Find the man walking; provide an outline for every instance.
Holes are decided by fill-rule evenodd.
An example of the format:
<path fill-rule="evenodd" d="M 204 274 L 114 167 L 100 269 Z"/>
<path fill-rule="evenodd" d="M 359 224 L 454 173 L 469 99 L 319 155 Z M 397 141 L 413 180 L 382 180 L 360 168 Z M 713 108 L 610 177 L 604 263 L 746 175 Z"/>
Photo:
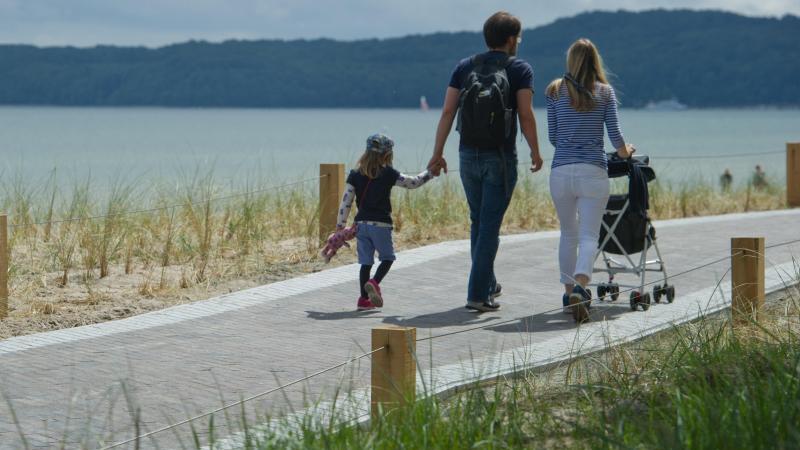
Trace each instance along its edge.
<path fill-rule="evenodd" d="M 517 153 L 515 144 L 517 133 L 517 121 L 530 149 L 531 171 L 536 173 L 543 165 L 539 150 L 536 125 L 532 107 L 533 85 L 533 70 L 528 63 L 515 57 L 521 38 L 521 21 L 507 12 L 497 12 L 487 19 L 483 28 L 484 38 L 489 51 L 464 59 L 456 66 L 447 89 L 441 117 L 438 125 L 433 155 L 428 166 L 437 176 L 440 170 L 447 172 L 447 163 L 443 156 L 444 146 L 458 112 L 460 175 L 470 209 L 471 229 L 471 265 L 466 308 L 481 311 L 496 311 L 500 306 L 494 299 L 501 294 L 501 287 L 495 276 L 494 263 L 499 244 L 499 234 L 504 215 L 509 205 L 517 179 Z"/>

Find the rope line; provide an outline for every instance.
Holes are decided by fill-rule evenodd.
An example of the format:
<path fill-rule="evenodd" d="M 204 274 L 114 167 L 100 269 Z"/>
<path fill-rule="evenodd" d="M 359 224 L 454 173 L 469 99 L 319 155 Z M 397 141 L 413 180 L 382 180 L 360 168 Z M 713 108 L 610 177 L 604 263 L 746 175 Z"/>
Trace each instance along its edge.
<path fill-rule="evenodd" d="M 537 313 L 515 318 L 464 329 L 418 339 L 417 342 L 436 339 L 477 330 L 489 328 L 496 326 L 510 323 L 530 317 L 540 316 L 560 311 L 563 307 L 542 311 Z M 695 271 L 700 270 L 727 260 L 733 256 L 743 253 L 739 251 L 726 256 L 687 270 L 675 274 L 668 277 L 670 279 L 682 276 Z M 787 241 L 765 247 L 765 250 L 789 245 L 800 242 L 800 238 L 795 240 Z M 637 290 L 639 286 L 622 290 L 617 294 L 621 294 Z M 641 287 L 653 285 L 661 282 L 661 280 L 655 280 L 643 284 Z M 585 301 L 577 304 L 589 303 Z"/>
<path fill-rule="evenodd" d="M 358 356 L 282 385 L 215 409 L 158 429 L 102 448 L 102 450 L 108 450 L 143 439 L 217 413 L 230 408 L 284 389 L 372 355 L 377 352 L 386 349 L 386 345 Z M 520 317 L 455 331 L 417 339 L 416 342 L 431 340 L 493 327 L 518 321 L 530 317 L 535 317 L 559 311 L 564 307 L 560 307 Z M 676 278 L 711 266 L 726 260 L 743 252 L 739 251 L 730 255 L 725 256 L 670 276 L 669 278 Z M 776 248 L 800 242 L 800 238 L 768 246 L 764 249 Z M 641 286 L 621 290 L 618 294 L 634 291 Z M 641 287 L 656 284 L 661 280 L 646 282 Z M 721 280 L 714 289 L 718 289 Z M 730 271 L 728 267 L 726 274 Z"/>
<path fill-rule="evenodd" d="M 418 339 L 417 342 L 435 339 L 476 330 L 488 328 L 513 322 L 524 319 L 528 317 L 535 317 L 559 311 L 564 307 L 561 307 L 543 311 L 537 313 L 499 322 L 495 322 L 462 330 L 458 330 L 450 332 Z M 698 270 L 717 264 L 742 253 L 741 250 L 737 252 L 690 269 L 675 274 L 668 277 L 668 279 L 679 277 Z M 765 250 L 789 245 L 800 242 L 800 238 L 794 240 L 786 241 L 765 247 Z M 618 291 L 621 294 L 637 290 L 639 286 Z M 655 280 L 643 284 L 642 287 L 657 284 L 662 280 Z M 578 303 L 581 304 L 589 302 L 587 301 Z"/>
<path fill-rule="evenodd" d="M 17 228 L 74 222 L 79 221 L 88 221 L 115 217 L 161 211 L 172 209 L 180 207 L 190 206 L 212 202 L 226 200 L 279 189 L 322 179 L 329 175 L 323 175 L 318 177 L 309 178 L 279 185 L 272 186 L 256 190 L 236 193 L 218 197 L 212 197 L 205 199 L 192 202 L 187 202 L 159 207 L 129 211 L 112 214 L 84 217 L 74 217 L 52 221 L 48 221 L 20 224 L 11 224 L 8 228 Z"/>
<path fill-rule="evenodd" d="M 720 155 L 673 155 L 658 156 L 656 155 L 650 157 L 656 159 L 715 159 L 717 158 L 722 159 L 742 157 L 765 156 L 781 154 L 785 154 L 785 151 L 771 151 L 767 152 L 762 152 L 740 153 Z"/>
<path fill-rule="evenodd" d="M 796 243 L 800 243 L 800 239 L 794 239 L 796 240 L 787 241 L 780 243 L 767 246 L 765 246 L 765 250 L 783 246 L 790 245 Z"/>
<path fill-rule="evenodd" d="M 160 211 L 171 209 L 184 206 L 200 204 L 212 201 L 218 201 L 230 199 L 283 188 L 321 179 L 329 175 L 323 175 L 318 177 L 315 177 L 284 184 L 251 191 L 238 193 L 225 196 L 206 199 L 188 203 L 177 204 L 154 208 L 144 209 L 129 211 L 113 214 L 93 216 L 82 218 L 76 217 L 52 221 L 37 222 L 24 224 L 9 225 L 9 228 L 18 228 L 30 226 L 38 226 L 50 224 L 56 224 L 87 220 L 85 221 Z M 678 159 L 705 159 L 746 157 L 785 154 L 785 151 L 771 151 L 767 152 L 756 152 L 721 155 L 682 155 L 652 156 L 650 158 L 671 160 Z M 532 162 L 518 163 L 518 167 L 528 167 L 532 165 Z M 459 173 L 459 168 L 448 170 L 448 173 Z M 544 163 L 552 161 L 552 158 L 543 158 Z"/>
<path fill-rule="evenodd" d="M 657 155 L 648 155 L 651 159 L 660 160 L 674 160 L 687 159 L 691 160 L 704 159 L 723 159 L 744 157 L 781 155 L 785 154 L 785 151 L 770 151 L 766 152 L 758 152 L 740 153 L 720 155 L 712 155 L 708 154 L 704 155 L 667 155 L 663 156 Z M 529 167 L 532 165 L 532 161 L 527 162 L 520 162 L 517 167 Z M 549 157 L 550 158 L 543 158 L 543 163 L 552 162 L 553 158 Z M 449 169 L 447 173 L 458 172 L 458 169 Z M 541 168 L 545 168 L 544 164 Z"/>
<path fill-rule="evenodd" d="M 143 439 L 202 418 L 207 417 L 230 408 L 267 395 L 305 381 L 349 364 L 371 355 L 388 347 L 383 346 L 343 362 L 318 371 L 312 374 L 271 389 L 263 392 L 218 408 L 212 411 L 200 414 L 173 424 L 124 440 L 102 448 L 101 450 L 108 450 Z"/>
<path fill-rule="evenodd" d="M 515 318 L 474 327 L 462 330 L 458 330 L 451 332 L 441 334 L 418 339 L 417 342 L 422 341 L 435 339 L 476 330 L 488 328 L 513 322 L 524 319 L 528 317 L 534 317 L 552 313 L 562 310 L 563 306 L 549 310 L 541 311 L 537 313 Z M 669 278 L 675 278 L 710 266 L 724 261 L 732 257 L 729 255 L 727 256 L 676 274 L 669 276 Z M 633 291 L 638 289 L 638 287 L 626 289 L 620 291 L 619 294 Z M 643 286 L 647 286 L 661 282 L 657 280 L 642 284 Z M 585 301 L 583 302 L 579 302 L 578 304 L 588 303 L 590 301 Z"/>

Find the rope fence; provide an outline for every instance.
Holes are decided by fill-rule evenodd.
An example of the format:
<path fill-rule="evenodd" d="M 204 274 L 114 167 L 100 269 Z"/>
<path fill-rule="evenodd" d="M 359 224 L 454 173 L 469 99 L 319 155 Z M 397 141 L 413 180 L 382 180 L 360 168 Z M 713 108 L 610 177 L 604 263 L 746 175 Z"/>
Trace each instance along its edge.
<path fill-rule="evenodd" d="M 368 357 L 373 357 L 373 417 L 385 405 L 402 403 L 409 389 L 408 383 L 415 384 L 415 378 L 408 371 L 415 373 L 413 359 L 416 343 L 472 332 L 560 311 L 559 307 L 519 317 L 417 339 L 415 329 L 411 328 L 373 329 L 373 350 L 284 384 L 212 410 L 105 447 L 111 449 L 141 440 L 282 390 Z M 1 236 L 3 242 L 7 238 L 5 230 L 21 227 L 105 219 L 114 217 L 160 211 L 212 202 L 223 201 L 316 181 L 320 181 L 320 236 L 329 225 L 332 217 L 335 223 L 335 212 L 344 187 L 344 164 L 339 164 L 321 165 L 320 176 L 255 190 L 160 207 L 87 217 L 71 217 L 57 220 L 24 224 L 6 225 Z M 726 273 L 732 272 L 734 278 L 751 277 L 757 281 L 759 276 L 763 292 L 763 251 L 798 243 L 800 238 L 763 247 L 763 238 L 760 238 L 762 251 L 753 253 L 751 249 L 738 249 L 733 247 L 730 254 L 680 272 L 668 278 L 677 278 L 710 267 L 730 259 L 733 263 Z M 795 172 L 800 173 L 800 145 L 787 144 L 787 185 L 790 206 L 800 206 L 791 202 L 794 190 L 800 191 L 800 182 L 790 187 L 789 182 L 795 180 Z M 744 256 L 754 257 L 761 258 L 761 274 L 748 265 L 746 270 L 742 269 Z M 720 155 L 686 155 L 682 156 L 654 157 L 652 159 L 690 159 L 715 158 Z M 771 155 L 779 152 L 726 155 L 722 158 Z M 7 291 L 3 293 L 0 285 L 0 319 L 3 319 L 3 300 L 7 300 Z M 5 260 L 8 253 L 7 241 L 0 243 L 0 257 Z M 738 310 L 736 291 L 742 283 L 734 283 L 734 294 L 732 300 L 732 309 Z M 376 336 L 381 336 L 385 343 L 376 347 Z M 636 291 L 637 287 L 621 290 L 618 294 Z M 649 286 L 661 282 L 657 280 L 645 283 L 640 286 Z M 376 388 L 377 379 L 385 382 Z M 747 292 L 748 299 L 755 294 Z M 6 278 L 7 274 L 3 273 L 1 278 Z M 4 223 L 7 216 L 2 216 Z"/>
<path fill-rule="evenodd" d="M 102 448 L 102 450 L 107 450 L 138 441 L 189 423 L 199 419 L 204 418 L 228 409 L 265 396 L 303 382 L 315 377 L 337 369 L 352 363 L 386 349 L 384 346 L 362 354 L 345 361 L 318 371 L 314 373 L 260 393 L 251 396 L 222 406 L 211 411 L 188 418 L 181 421 L 131 438 L 126 440 L 117 442 L 111 445 Z"/>
<path fill-rule="evenodd" d="M 648 155 L 651 160 L 659 161 L 660 160 L 681 160 L 724 159 L 749 157 L 785 155 L 786 151 L 767 151 L 765 152 L 759 152 L 737 153 L 721 155 L 704 154 L 678 155 Z M 531 160 L 526 162 L 520 162 L 516 167 L 529 167 L 533 164 Z M 459 173 L 459 168 L 454 168 L 452 169 L 448 169 L 448 173 Z M 552 156 L 547 158 L 543 158 L 543 163 L 553 162 Z M 417 173 L 421 172 L 425 169 L 413 171 Z"/>
<path fill-rule="evenodd" d="M 227 404 L 215 409 L 131 438 L 102 448 L 107 450 L 138 441 L 228 409 L 282 390 L 357 361 L 383 351 L 394 351 L 402 356 L 415 358 L 415 343 L 433 340 L 490 328 L 556 312 L 561 311 L 560 307 L 501 321 L 422 338 L 415 338 L 415 333 L 409 335 L 407 331 L 415 329 L 397 327 L 373 329 L 373 347 L 375 347 L 375 332 L 383 332 L 388 340 L 393 332 L 400 339 L 395 339 L 394 347 L 388 343 L 340 363 L 325 368 L 306 376 L 256 394 L 238 401 Z M 716 293 L 725 277 L 731 272 L 735 270 L 736 262 L 743 256 L 765 258 L 764 252 L 749 254 L 748 249 L 732 247 L 730 254 L 677 273 L 668 278 L 678 278 L 731 259 L 733 263 L 725 272 L 715 285 L 712 296 Z M 396 389 L 404 384 L 408 384 L 410 380 L 389 379 L 388 384 L 377 388 L 373 385 L 373 396 L 385 396 L 387 390 L 392 390 L 386 386 Z M 764 250 L 777 248 L 800 243 L 800 239 L 795 239 L 766 246 Z M 384 374 L 390 374 L 394 368 L 390 367 L 384 367 L 379 369 Z M 406 348 L 401 342 L 413 338 L 413 344 Z M 572 349 L 567 352 L 562 352 L 561 356 L 571 355 L 575 353 Z M 648 286 L 661 282 L 657 280 L 646 283 L 642 286 Z M 620 294 L 638 289 L 634 287 L 619 292 Z M 729 303 L 733 306 L 736 300 L 734 295 Z M 375 413 L 375 401 L 373 397 L 373 418 Z M 416 376 L 412 374 L 411 378 L 416 384 Z M 376 371 L 375 363 L 372 371 Z"/>
<path fill-rule="evenodd" d="M 335 177 L 336 174 L 322 173 L 317 177 L 312 177 L 269 187 L 199 200 L 168 205 L 109 214 L 84 217 L 72 217 L 54 220 L 25 223 L 9 224 L 7 228 L 11 229 L 76 222 L 90 221 L 169 210 L 179 208 L 205 204 L 211 202 L 219 202 L 282 189 L 328 178 Z M 720 155 L 680 155 L 650 156 L 652 160 L 704 159 L 720 159 L 787 154 L 783 151 L 769 151 Z M 530 167 L 532 162 L 518 163 L 518 167 Z M 448 169 L 448 173 L 459 173 L 459 168 Z M 544 163 L 551 162 L 553 158 L 544 158 Z"/>

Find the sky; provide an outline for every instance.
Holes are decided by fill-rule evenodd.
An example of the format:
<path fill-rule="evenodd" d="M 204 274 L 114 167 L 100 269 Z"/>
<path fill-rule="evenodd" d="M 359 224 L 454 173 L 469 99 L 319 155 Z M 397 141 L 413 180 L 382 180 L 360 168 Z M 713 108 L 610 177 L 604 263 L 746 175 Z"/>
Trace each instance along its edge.
<path fill-rule="evenodd" d="M 0 43 L 19 43 L 49 46 L 73 45 L 83 47 L 101 44 L 157 46 L 194 39 L 217 42 L 229 39 L 288 39 L 324 37 L 345 40 L 392 37 L 440 31 L 478 31 L 486 17 L 498 9 L 508 10 L 522 19 L 524 27 L 529 28 L 549 23 L 558 18 L 594 10 L 639 10 L 657 8 L 721 9 L 752 16 L 782 16 L 786 14 L 800 15 L 800 0 L 513 0 L 494 2 L 483 0 L 148 0 L 0 0 Z"/>

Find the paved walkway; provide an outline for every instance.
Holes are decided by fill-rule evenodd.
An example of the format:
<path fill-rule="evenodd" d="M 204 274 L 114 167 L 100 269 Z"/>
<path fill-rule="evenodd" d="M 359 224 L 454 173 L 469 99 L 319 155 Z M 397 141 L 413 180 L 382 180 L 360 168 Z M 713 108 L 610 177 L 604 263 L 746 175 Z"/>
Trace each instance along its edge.
<path fill-rule="evenodd" d="M 383 324 L 414 325 L 420 338 L 487 324 L 485 329 L 424 341 L 417 347 L 421 369 L 441 375 L 441 368 L 470 366 L 470 361 L 485 361 L 509 348 L 528 349 L 544 362 L 575 347 L 576 337 L 598 336 L 597 330 L 618 330 L 627 339 L 655 324 L 676 320 L 697 306 L 689 298 L 707 296 L 728 267 L 724 262 L 673 279 L 679 297 L 673 305 L 655 305 L 647 313 L 630 311 L 626 300 L 596 308 L 594 320 L 579 333 L 569 317 L 557 312 L 536 315 L 561 305 L 556 263 L 557 231 L 504 237 L 499 254 L 497 272 L 504 287 L 503 308 L 499 313 L 475 314 L 463 309 L 468 268 L 468 242 L 448 242 L 401 253 L 383 288 L 388 303 L 381 311 L 355 312 L 357 269 L 352 265 L 119 321 L 0 341 L 0 392 L 8 399 L 0 404 L 0 449 L 20 448 L 19 427 L 32 448 L 53 448 L 64 442 L 67 448 L 96 447 L 132 436 L 134 417 L 138 417 L 142 433 L 263 391 L 348 359 L 369 349 L 370 328 Z M 729 254 L 730 236 L 765 236 L 768 245 L 800 238 L 800 210 L 656 222 L 660 248 L 673 274 Z M 369 382 L 368 358 L 341 370 L 333 371 L 287 389 L 247 403 L 247 415 L 297 411 L 319 399 L 328 399 L 336 388 L 363 390 Z M 189 425 L 155 435 L 144 447 L 172 448 L 191 443 Z M 800 243 L 767 250 L 767 266 L 786 265 L 800 253 Z M 230 431 L 222 414 L 214 419 L 222 434 L 237 431 L 238 406 L 229 411 Z M 207 428 L 208 421 L 200 419 L 197 429 Z M 16 422 L 7 405 L 13 406 Z"/>

